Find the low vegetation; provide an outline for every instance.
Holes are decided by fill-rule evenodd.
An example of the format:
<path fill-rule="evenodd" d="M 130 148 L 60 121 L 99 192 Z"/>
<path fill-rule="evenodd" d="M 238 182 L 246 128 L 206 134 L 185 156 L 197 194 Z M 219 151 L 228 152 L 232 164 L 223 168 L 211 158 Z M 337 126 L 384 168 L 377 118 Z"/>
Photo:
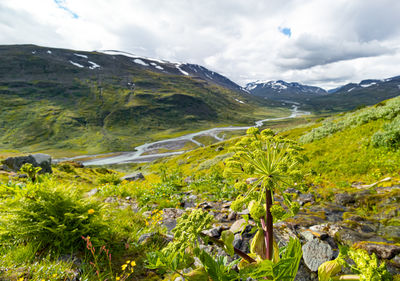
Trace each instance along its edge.
<path fill-rule="evenodd" d="M 389 192 L 381 193 L 372 185 L 364 188 L 355 208 L 342 213 L 343 223 L 355 228 L 365 221 L 376 223 L 388 231 L 399 226 L 397 202 L 400 191 L 392 187 L 400 184 L 399 169 L 400 157 L 398 143 L 398 99 L 393 99 L 372 107 L 322 121 L 313 122 L 274 134 L 271 130 L 250 129 L 247 136 L 233 138 L 223 142 L 212 144 L 172 158 L 158 160 L 152 163 L 128 165 L 118 168 L 145 174 L 145 179 L 133 181 L 121 180 L 122 173 L 105 168 L 82 167 L 73 161 L 53 165 L 53 174 L 39 174 L 31 166 L 24 166 L 19 175 L 4 171 L 0 172 L 0 280 L 103 280 L 174 280 L 178 277 L 187 280 L 238 280 L 250 277 L 259 280 L 266 277 L 270 280 L 294 280 L 301 261 L 302 249 L 299 239 L 290 239 L 286 246 L 278 245 L 271 239 L 273 231 L 279 232 L 282 222 L 292 223 L 309 218 L 316 220 L 322 217 L 314 205 L 306 203 L 300 207 L 297 191 L 313 195 L 317 204 L 324 207 L 331 206 L 336 193 L 358 194 L 360 186 L 386 179 L 379 187 L 388 188 Z M 361 247 L 341 247 L 339 256 L 318 268 L 319 281 L 342 280 L 399 280 L 388 271 L 389 263 L 369 254 Z M 202 207 L 199 202 L 212 202 L 221 209 L 223 204 L 230 202 L 230 208 L 239 212 L 248 209 L 250 213 L 242 215 L 247 224 L 252 224 L 249 254 L 233 246 L 235 233 L 225 229 L 217 239 L 207 233 L 222 210 Z M 166 229 L 166 212 L 179 213 L 176 225 Z M 205 250 L 208 244 L 215 244 L 226 256 Z M 192 207 L 185 212 L 190 195 L 197 198 Z M 398 237 L 387 235 L 393 245 L 399 245 Z M 300 138 L 303 144 L 299 146 L 296 141 Z M 358 244 L 350 241 L 349 246 Z M 272 221 L 277 223 L 273 229 Z"/>

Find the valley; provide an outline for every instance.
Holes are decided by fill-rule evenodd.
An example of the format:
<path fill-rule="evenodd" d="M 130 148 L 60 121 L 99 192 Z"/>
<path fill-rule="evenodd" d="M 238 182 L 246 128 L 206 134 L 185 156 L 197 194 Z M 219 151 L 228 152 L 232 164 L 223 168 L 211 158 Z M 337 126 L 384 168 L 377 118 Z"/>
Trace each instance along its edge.
<path fill-rule="evenodd" d="M 336 280 L 395 281 L 400 279 L 400 102 L 399 77 L 367 80 L 342 86 L 334 91 L 281 80 L 250 83 L 243 88 L 222 75 L 199 65 L 148 58 L 113 50 L 88 52 L 26 45 L 1 45 L 0 53 L 0 280 L 148 280 L 198 281 L 261 280 L 329 281 Z"/>

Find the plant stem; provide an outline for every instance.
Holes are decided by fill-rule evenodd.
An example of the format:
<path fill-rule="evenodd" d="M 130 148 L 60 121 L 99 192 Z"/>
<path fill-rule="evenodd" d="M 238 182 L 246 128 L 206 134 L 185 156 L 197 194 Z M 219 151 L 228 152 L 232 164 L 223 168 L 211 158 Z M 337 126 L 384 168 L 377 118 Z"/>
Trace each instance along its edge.
<path fill-rule="evenodd" d="M 261 220 L 262 227 L 264 232 L 264 236 L 266 248 L 266 254 L 265 259 L 272 260 L 273 252 L 273 218 L 271 213 L 270 208 L 272 205 L 272 192 L 270 189 L 266 188 L 266 218 Z"/>

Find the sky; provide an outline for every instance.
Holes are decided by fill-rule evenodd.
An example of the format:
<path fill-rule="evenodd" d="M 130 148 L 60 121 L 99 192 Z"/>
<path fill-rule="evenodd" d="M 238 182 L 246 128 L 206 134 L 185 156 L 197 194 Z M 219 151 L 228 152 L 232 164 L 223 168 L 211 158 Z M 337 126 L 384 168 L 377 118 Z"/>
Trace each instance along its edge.
<path fill-rule="evenodd" d="M 0 44 L 31 44 L 88 51 L 99 50 L 119 50 L 142 56 L 157 58 L 173 61 L 199 64 L 224 75 L 240 85 L 255 81 L 283 80 L 317 86 L 329 89 L 348 83 L 372 78 L 379 79 L 400 75 L 400 1 L 394 0 L 189 0 L 0 0 Z"/>

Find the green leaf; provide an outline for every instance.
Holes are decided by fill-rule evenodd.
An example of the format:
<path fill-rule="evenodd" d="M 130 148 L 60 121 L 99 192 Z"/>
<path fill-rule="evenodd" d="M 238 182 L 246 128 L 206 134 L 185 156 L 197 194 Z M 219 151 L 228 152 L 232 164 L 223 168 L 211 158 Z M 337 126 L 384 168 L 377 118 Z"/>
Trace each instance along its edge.
<path fill-rule="evenodd" d="M 234 254 L 234 246 L 233 248 L 234 234 L 230 230 L 226 230 L 221 233 L 221 239 L 224 243 L 225 247 L 224 248 L 227 253 L 231 256 L 235 255 Z"/>
<path fill-rule="evenodd" d="M 341 272 L 342 268 L 341 264 L 335 259 L 336 260 L 328 261 L 320 265 L 318 269 L 318 280 L 321 281 L 328 281 L 330 280 L 332 276 L 334 276 L 340 272 Z"/>

